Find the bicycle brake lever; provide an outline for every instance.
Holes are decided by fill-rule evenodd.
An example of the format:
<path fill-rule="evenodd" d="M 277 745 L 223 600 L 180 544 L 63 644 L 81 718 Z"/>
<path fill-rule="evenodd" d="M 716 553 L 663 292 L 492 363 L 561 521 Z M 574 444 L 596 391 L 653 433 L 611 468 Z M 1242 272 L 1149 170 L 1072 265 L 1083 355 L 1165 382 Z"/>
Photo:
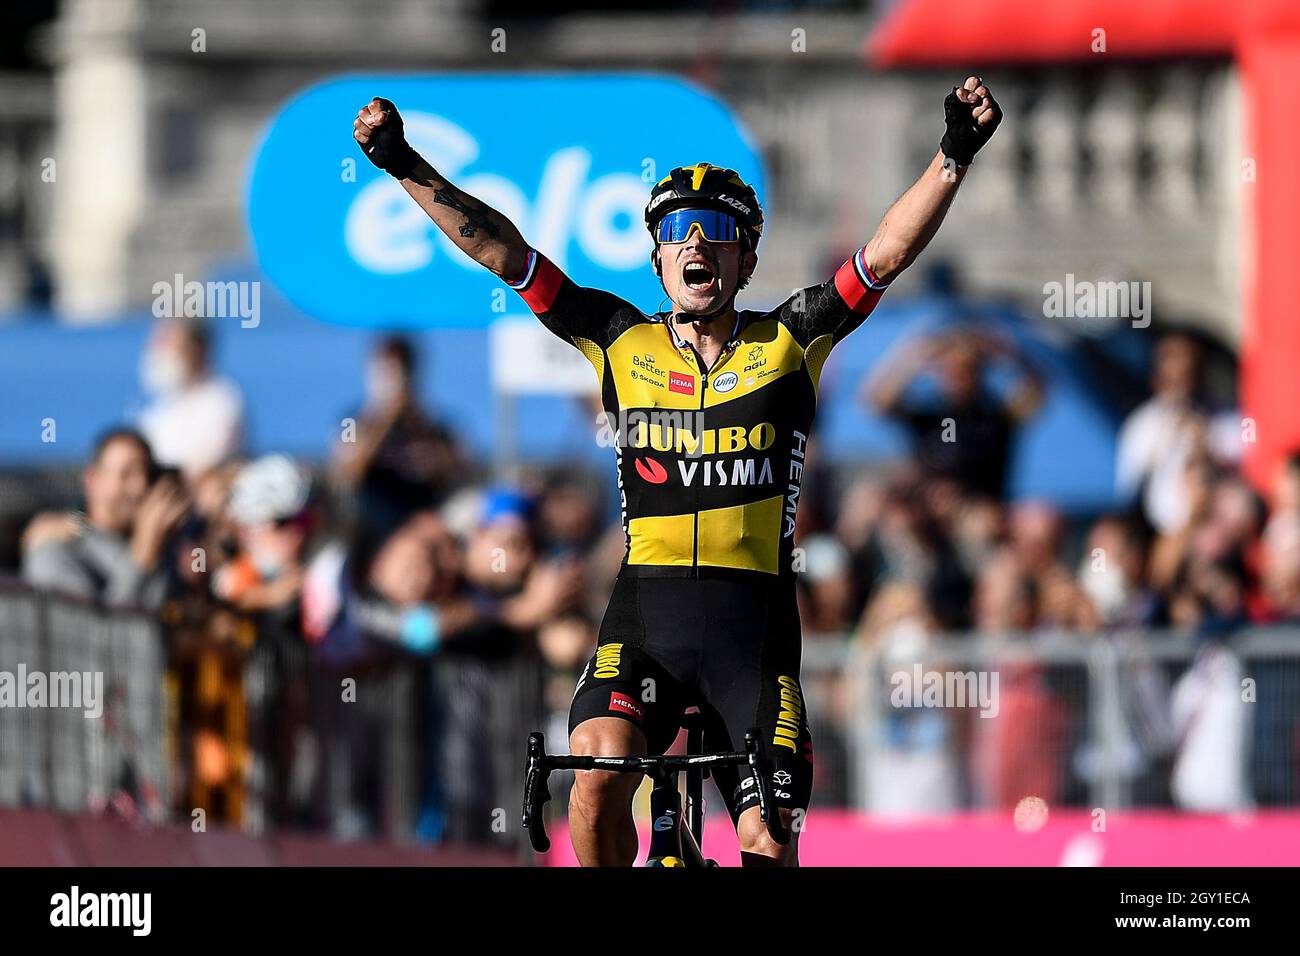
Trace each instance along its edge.
<path fill-rule="evenodd" d="M 765 824 L 768 834 L 777 845 L 784 846 L 790 842 L 791 834 L 781 821 L 772 787 L 769 761 L 761 757 L 759 751 L 759 739 L 757 730 L 751 730 L 746 733 L 745 743 L 749 766 L 755 782 L 758 797 L 761 821 Z"/>
<path fill-rule="evenodd" d="M 545 854 L 550 848 L 550 841 L 545 831 L 544 816 L 545 805 L 551 798 L 548 783 L 549 769 L 546 765 L 544 735 L 537 732 L 529 734 L 527 748 L 527 768 L 524 793 L 522 825 L 528 832 L 531 845 L 536 852 Z"/>

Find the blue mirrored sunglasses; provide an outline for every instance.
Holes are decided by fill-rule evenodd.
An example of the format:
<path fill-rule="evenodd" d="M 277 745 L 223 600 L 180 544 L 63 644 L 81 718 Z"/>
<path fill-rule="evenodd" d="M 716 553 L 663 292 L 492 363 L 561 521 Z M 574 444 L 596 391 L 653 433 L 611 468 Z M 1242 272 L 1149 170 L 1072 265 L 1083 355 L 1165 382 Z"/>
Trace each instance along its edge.
<path fill-rule="evenodd" d="M 659 243 L 676 243 L 685 242 L 693 230 L 698 230 L 703 239 L 713 242 L 726 242 L 739 241 L 740 227 L 735 217 L 729 214 L 714 210 L 686 208 L 669 212 L 659 221 L 656 234 Z"/>

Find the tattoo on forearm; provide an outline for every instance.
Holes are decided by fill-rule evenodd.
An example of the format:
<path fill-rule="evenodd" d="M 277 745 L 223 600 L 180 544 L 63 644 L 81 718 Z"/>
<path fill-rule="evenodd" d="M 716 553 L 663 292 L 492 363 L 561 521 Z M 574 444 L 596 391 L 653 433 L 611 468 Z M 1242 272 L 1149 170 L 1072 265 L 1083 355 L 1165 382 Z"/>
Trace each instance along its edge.
<path fill-rule="evenodd" d="M 459 233 L 462 237 L 471 238 L 476 236 L 480 228 L 490 237 L 499 239 L 500 227 L 491 220 L 488 210 L 482 207 L 471 209 L 452 189 L 443 187 L 436 190 L 434 194 L 435 201 L 459 212 L 465 217 L 465 221 L 459 228 Z"/>

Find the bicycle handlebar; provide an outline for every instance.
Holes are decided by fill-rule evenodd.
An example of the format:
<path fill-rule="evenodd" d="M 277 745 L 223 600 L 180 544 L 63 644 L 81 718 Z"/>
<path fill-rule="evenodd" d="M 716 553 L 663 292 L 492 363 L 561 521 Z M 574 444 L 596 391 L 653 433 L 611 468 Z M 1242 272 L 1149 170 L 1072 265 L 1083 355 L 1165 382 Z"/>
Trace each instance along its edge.
<path fill-rule="evenodd" d="M 757 730 L 746 733 L 746 751 L 704 755 L 603 757 L 591 756 L 555 756 L 546 754 L 544 734 L 534 731 L 528 738 L 522 824 L 529 834 L 530 843 L 536 852 L 546 853 L 552 845 L 545 831 L 544 809 L 551 796 L 548 785 L 549 775 L 553 770 L 598 770 L 650 773 L 678 772 L 692 768 L 748 765 L 756 782 L 761 819 L 774 843 L 784 846 L 790 841 L 790 832 L 782 823 L 774 801 L 768 763 L 760 754 Z"/>
<path fill-rule="evenodd" d="M 551 798 L 548 785 L 550 769 L 548 765 L 549 759 L 545 753 L 543 733 L 529 734 L 527 751 L 528 757 L 525 787 L 522 826 L 528 830 L 530 842 L 534 850 L 539 853 L 546 853 L 551 845 L 544 826 L 544 806 Z"/>
<path fill-rule="evenodd" d="M 779 812 L 776 807 L 772 784 L 769 762 L 760 755 L 758 734 L 756 730 L 751 730 L 746 733 L 746 747 L 747 761 L 757 787 L 761 821 L 766 824 L 767 833 L 775 843 L 781 846 L 787 845 L 791 837 L 790 832 L 781 821 Z"/>

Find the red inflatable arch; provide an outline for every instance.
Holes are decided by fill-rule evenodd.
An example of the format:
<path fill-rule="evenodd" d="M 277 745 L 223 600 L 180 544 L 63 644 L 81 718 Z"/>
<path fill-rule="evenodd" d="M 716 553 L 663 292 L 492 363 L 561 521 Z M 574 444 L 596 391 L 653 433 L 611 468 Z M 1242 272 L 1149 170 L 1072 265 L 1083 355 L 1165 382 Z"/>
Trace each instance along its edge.
<path fill-rule="evenodd" d="M 960 0 L 901 0 L 866 43 L 870 62 L 881 67 L 1093 61 L 1093 30 L 1106 30 L 1106 55 L 1120 61 L 1201 55 L 1234 57 L 1240 72 L 1245 103 L 1244 158 L 1255 160 L 1255 182 L 1245 182 L 1242 264 L 1243 315 L 1240 398 L 1243 414 L 1255 420 L 1257 442 L 1246 450 L 1246 473 L 1258 488 L 1267 489 L 1280 457 L 1300 448 L 1300 314 L 1296 286 L 1300 268 L 1300 114 L 1295 91 L 1300 89 L 1300 4 L 1294 0 L 1078 0 Z"/>

